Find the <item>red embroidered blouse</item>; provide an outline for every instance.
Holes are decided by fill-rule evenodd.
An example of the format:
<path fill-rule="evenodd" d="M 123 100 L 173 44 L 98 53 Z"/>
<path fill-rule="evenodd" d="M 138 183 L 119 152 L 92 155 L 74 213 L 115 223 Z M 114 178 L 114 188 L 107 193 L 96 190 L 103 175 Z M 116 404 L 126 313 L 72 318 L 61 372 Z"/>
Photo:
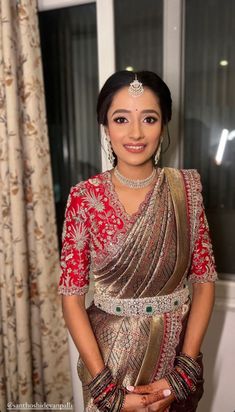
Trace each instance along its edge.
<path fill-rule="evenodd" d="M 88 291 L 89 281 L 89 273 L 92 273 L 92 268 L 95 261 L 98 264 L 102 250 L 102 259 L 111 252 L 113 253 L 119 241 L 126 233 L 133 222 L 142 211 L 151 194 L 149 193 L 137 212 L 131 216 L 126 213 L 112 185 L 110 172 L 107 171 L 92 178 L 84 182 L 81 182 L 72 188 L 69 196 L 65 215 L 65 219 L 62 240 L 61 267 L 62 270 L 59 285 L 59 293 L 67 295 L 78 294 L 84 294 Z M 198 213 L 199 219 L 195 236 L 191 264 L 188 279 L 192 282 L 202 282 L 215 281 L 217 277 L 207 221 L 202 202 Z M 196 171 L 190 171 L 193 176 L 196 183 L 196 189 L 200 196 L 201 187 L 199 175 Z M 185 178 L 186 186 L 190 184 L 187 178 L 188 171 L 184 170 L 182 172 Z M 188 203 L 190 203 L 190 198 L 189 191 L 186 190 Z"/>

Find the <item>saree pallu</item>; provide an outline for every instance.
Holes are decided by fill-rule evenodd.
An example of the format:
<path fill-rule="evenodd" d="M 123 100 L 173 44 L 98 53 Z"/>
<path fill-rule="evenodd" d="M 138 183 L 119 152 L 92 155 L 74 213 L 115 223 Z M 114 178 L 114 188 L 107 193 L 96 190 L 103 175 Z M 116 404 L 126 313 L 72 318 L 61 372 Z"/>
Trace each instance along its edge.
<path fill-rule="evenodd" d="M 193 230 L 193 225 L 188 214 L 185 187 L 180 171 L 173 169 L 164 169 L 160 175 L 145 210 L 136 220 L 113 253 L 109 255 L 99 267 L 94 270 L 95 294 L 109 296 L 110 300 L 115 299 L 130 299 L 149 298 L 168 295 L 183 288 L 190 264 L 190 260 L 192 243 L 190 238 Z M 88 315 L 104 361 L 112 371 L 114 378 L 119 384 L 128 385 L 137 385 L 146 384 L 162 378 L 174 367 L 175 356 L 181 348 L 190 307 L 190 298 L 175 310 L 150 316 L 119 316 L 105 312 L 92 304 L 88 310 Z M 83 384 L 85 411 L 90 412 L 97 412 L 87 389 L 91 377 L 81 359 L 78 361 L 78 374 Z M 201 385 L 199 390 L 194 394 L 194 398 L 187 400 L 187 407 L 175 402 L 171 406 L 170 411 L 195 411 L 197 403 L 201 396 Z"/>

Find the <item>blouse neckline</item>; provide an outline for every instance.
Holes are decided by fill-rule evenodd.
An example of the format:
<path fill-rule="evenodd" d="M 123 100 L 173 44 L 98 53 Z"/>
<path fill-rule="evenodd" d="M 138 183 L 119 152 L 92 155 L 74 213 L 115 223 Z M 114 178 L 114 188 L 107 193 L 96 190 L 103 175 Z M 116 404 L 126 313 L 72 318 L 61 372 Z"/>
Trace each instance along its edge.
<path fill-rule="evenodd" d="M 147 192 L 143 201 L 139 204 L 138 208 L 135 213 L 130 214 L 127 212 L 122 202 L 121 202 L 113 184 L 112 179 L 111 171 L 109 170 L 104 173 L 105 176 L 110 199 L 118 213 L 123 218 L 129 223 L 134 223 L 135 220 L 141 215 L 149 201 L 150 198 L 155 188 L 159 178 L 160 172 L 158 171 L 162 170 L 158 168 L 157 171 L 157 175 L 156 180 L 152 188 Z"/>

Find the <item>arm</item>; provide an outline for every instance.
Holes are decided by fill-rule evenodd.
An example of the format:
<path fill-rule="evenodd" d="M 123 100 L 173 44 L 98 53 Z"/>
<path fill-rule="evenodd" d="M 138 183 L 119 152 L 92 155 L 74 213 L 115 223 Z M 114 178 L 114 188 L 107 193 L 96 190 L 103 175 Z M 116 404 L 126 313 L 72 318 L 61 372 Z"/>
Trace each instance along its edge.
<path fill-rule="evenodd" d="M 72 296 L 63 296 L 62 301 L 63 312 L 66 325 L 80 354 L 80 355 L 88 370 L 92 377 L 96 375 L 104 368 L 104 364 L 97 342 L 92 329 L 90 323 L 85 307 L 85 295 L 74 295 Z"/>
<path fill-rule="evenodd" d="M 208 326 L 214 304 L 215 286 L 214 282 L 217 277 L 209 232 L 209 228 L 203 207 L 199 219 L 197 236 L 195 242 L 189 279 L 192 283 L 193 290 L 192 303 L 188 320 L 182 351 L 193 358 L 196 358 L 199 353 L 202 342 Z"/>
<path fill-rule="evenodd" d="M 182 352 L 188 355 L 193 358 L 196 358 L 200 350 L 201 345 L 208 326 L 212 311 L 214 303 L 214 295 L 215 287 L 214 282 L 208 282 L 204 283 L 193 283 L 193 292 L 192 303 L 187 325 L 185 337 Z"/>
<path fill-rule="evenodd" d="M 61 274 L 59 286 L 59 292 L 62 293 L 62 305 L 65 322 L 68 329 L 78 350 L 92 377 L 102 370 L 104 365 L 85 307 L 85 295 L 88 290 L 89 280 L 90 254 L 90 225 L 88 215 L 85 213 L 84 192 L 86 188 L 83 182 L 71 189 L 67 204 L 62 238 L 63 242 L 61 256 Z"/>

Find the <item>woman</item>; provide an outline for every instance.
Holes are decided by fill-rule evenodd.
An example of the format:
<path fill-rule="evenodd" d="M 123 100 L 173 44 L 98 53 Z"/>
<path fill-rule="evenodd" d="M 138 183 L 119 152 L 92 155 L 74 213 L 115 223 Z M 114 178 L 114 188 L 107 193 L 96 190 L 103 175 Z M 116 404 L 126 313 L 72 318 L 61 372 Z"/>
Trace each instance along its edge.
<path fill-rule="evenodd" d="M 156 74 L 147 71 L 136 73 L 122 71 L 114 74 L 107 80 L 100 93 L 97 106 L 98 123 L 103 125 L 109 157 L 115 167 L 73 187 L 70 194 L 66 211 L 61 262 L 62 270 L 59 289 L 63 297 L 63 310 L 66 323 L 80 354 L 78 373 L 83 384 L 85 411 L 195 411 L 203 390 L 202 366 L 200 349 L 213 307 L 216 274 L 207 224 L 202 202 L 200 178 L 195 170 L 160 169 L 156 166 L 160 154 L 163 138 L 168 132 L 168 123 L 171 118 L 171 96 L 168 87 Z M 89 273 L 94 276 L 95 288 L 94 303 L 85 311 L 85 295 L 88 289 Z M 192 283 L 193 293 L 191 302 L 186 280 Z"/>

